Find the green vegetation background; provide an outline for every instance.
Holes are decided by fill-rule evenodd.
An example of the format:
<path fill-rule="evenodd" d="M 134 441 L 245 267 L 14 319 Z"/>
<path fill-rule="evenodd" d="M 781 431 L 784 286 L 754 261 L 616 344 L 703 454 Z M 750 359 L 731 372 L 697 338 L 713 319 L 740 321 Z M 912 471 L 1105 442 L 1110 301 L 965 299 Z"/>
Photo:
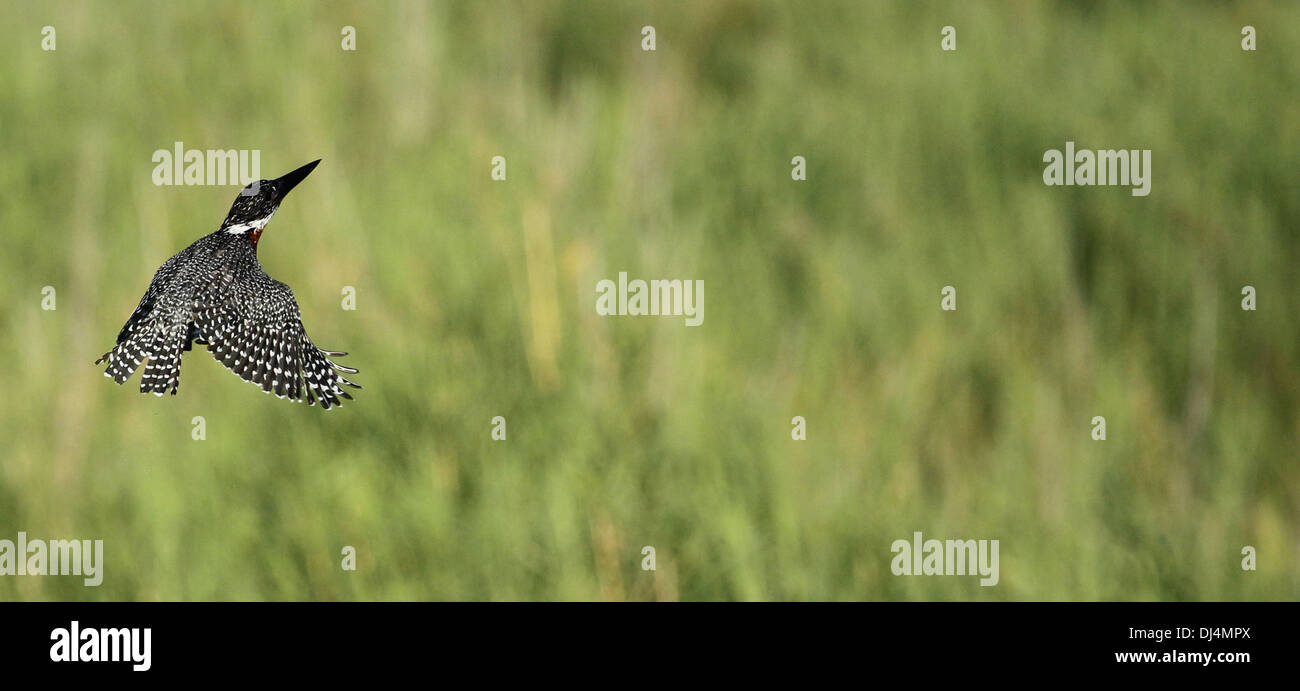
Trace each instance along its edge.
<path fill-rule="evenodd" d="M 5 363 L 0 422 L 0 537 L 104 539 L 107 566 L 99 589 L 72 578 L 0 577 L 0 598 L 31 600 L 671 599 L 1140 600 L 1293 599 L 1300 595 L 1300 240 L 1300 5 L 1293 3 L 895 2 L 5 3 L 0 48 L 0 361 Z M 264 178 L 321 157 L 324 163 L 289 197 L 259 245 L 266 271 L 294 287 L 310 336 L 361 369 L 358 401 L 328 413 L 261 394 L 198 351 L 186 355 L 179 396 L 162 400 L 110 384 L 90 362 L 107 350 L 159 264 L 222 220 L 236 188 L 153 186 L 151 154 L 180 140 L 193 149 L 259 148 Z M 1001 540 L 1001 584 L 981 589 L 974 578 L 906 578 L 890 575 L 890 542 L 913 534 Z M 1045 188 L 1041 155 L 1070 139 L 1087 148 L 1151 148 L 1152 195 L 1137 199 L 1125 188 Z M 621 271 L 641 277 L 705 280 L 705 324 L 688 329 L 681 318 L 598 318 L 594 284 Z M 958 27 L 958 52 L 939 52 L 941 26 Z M 939 311 L 943 285 L 958 287 L 958 311 Z M 1241 51 L 1240 28 L 1257 27 L 1259 52 Z M 1257 287 L 1259 311 L 1240 310 L 1242 285 Z M 489 160 L 507 157 L 508 182 L 490 181 Z M 508 441 L 490 441 L 491 417 L 508 418 Z M 1241 571 L 1242 546 L 1258 548 L 1258 572 Z M 57 27 L 57 52 L 40 51 L 42 26 Z M 657 52 L 640 50 L 641 26 L 657 28 Z M 343 25 L 357 27 L 357 52 L 339 49 Z M 791 181 L 792 156 L 808 158 L 808 181 Z M 340 570 L 342 546 L 357 547 L 358 571 Z M 657 548 L 657 572 L 640 571 L 642 546 Z M 808 419 L 808 441 L 791 441 L 792 416 Z M 1106 416 L 1108 440 L 1090 440 L 1092 416 Z M 342 286 L 357 287 L 357 311 L 340 309 Z M 41 311 L 44 285 L 56 287 L 58 311 Z M 191 440 L 192 417 L 206 417 L 206 441 Z"/>

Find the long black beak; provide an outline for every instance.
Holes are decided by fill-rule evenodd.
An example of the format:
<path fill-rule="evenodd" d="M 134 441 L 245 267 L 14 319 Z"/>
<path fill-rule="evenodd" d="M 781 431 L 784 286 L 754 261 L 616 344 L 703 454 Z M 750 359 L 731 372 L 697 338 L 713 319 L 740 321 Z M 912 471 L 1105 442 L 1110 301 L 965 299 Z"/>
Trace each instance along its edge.
<path fill-rule="evenodd" d="M 320 159 L 302 166 L 273 181 L 274 197 L 276 202 L 281 201 L 287 194 L 292 189 L 308 176 L 316 166 L 320 163 Z"/>

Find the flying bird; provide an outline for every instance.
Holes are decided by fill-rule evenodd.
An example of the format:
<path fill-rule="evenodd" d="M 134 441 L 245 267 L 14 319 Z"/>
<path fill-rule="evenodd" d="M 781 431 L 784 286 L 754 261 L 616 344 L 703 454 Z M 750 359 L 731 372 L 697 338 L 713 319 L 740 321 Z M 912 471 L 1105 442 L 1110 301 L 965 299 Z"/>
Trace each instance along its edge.
<path fill-rule="evenodd" d="M 342 387 L 363 388 L 341 375 L 358 373 L 331 360 L 347 354 L 322 349 L 313 344 L 302 325 L 300 309 L 289 286 L 266 275 L 257 258 L 258 239 L 288 193 L 317 166 L 319 158 L 277 179 L 252 182 L 240 192 L 221 226 L 167 260 L 154 276 L 144 296 L 117 336 L 116 345 L 94 363 L 108 362 L 105 375 L 121 385 L 146 361 L 140 383 L 140 393 L 177 394 L 182 354 L 196 343 L 206 346 L 215 359 L 236 374 L 278 397 L 313 404 L 318 399 L 325 410 L 353 397 Z"/>

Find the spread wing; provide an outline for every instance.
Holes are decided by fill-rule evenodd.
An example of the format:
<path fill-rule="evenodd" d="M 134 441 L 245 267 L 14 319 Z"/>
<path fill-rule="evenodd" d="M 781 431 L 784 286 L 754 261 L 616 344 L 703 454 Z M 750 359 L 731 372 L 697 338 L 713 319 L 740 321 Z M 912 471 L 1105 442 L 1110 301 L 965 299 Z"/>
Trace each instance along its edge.
<path fill-rule="evenodd" d="M 125 383 L 144 362 L 148 362 L 141 377 L 140 391 L 161 396 L 169 390 L 175 396 L 179 381 L 182 349 L 186 343 L 188 311 L 183 291 L 174 290 L 180 268 L 192 252 L 192 246 L 172 257 L 156 273 L 140 302 L 120 331 L 113 348 L 98 359 L 95 364 L 108 363 L 105 374 L 119 384 Z"/>
<path fill-rule="evenodd" d="M 343 387 L 363 388 L 342 376 L 359 371 L 335 363 L 329 358 L 345 356 L 345 352 L 328 351 L 315 346 L 305 332 L 298 306 L 290 288 L 266 275 L 259 267 L 253 280 L 235 281 L 230 273 L 219 275 L 199 299 L 194 324 L 197 340 L 204 343 L 215 359 L 240 377 L 279 397 L 314 404 L 318 399 L 325 410 L 341 404 L 341 399 L 353 399 Z"/>

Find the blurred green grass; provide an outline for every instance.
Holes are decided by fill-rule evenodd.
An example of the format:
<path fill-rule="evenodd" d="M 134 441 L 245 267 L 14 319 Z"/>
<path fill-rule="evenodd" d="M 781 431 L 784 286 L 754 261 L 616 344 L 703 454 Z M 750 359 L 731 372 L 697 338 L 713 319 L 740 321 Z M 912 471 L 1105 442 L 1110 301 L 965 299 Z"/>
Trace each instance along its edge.
<path fill-rule="evenodd" d="M 0 418 L 0 538 L 103 538 L 107 565 L 99 589 L 72 578 L 0 577 L 2 600 L 665 599 L 1226 600 L 1300 597 L 1300 309 L 1294 284 L 1300 199 L 1300 11 L 1294 3 L 783 2 L 635 3 L 22 3 L 5 0 L 0 81 L 1 356 L 8 366 Z M 159 264 L 222 220 L 236 188 L 152 186 L 150 154 L 179 140 L 192 148 L 259 148 L 265 178 L 319 157 L 325 161 L 287 201 L 259 244 L 266 271 L 294 288 L 312 339 L 361 369 L 358 401 L 327 414 L 260 395 L 199 352 L 186 355 L 179 397 L 160 400 L 109 384 L 89 363 L 106 350 Z M 1045 188 L 1040 157 L 1069 139 L 1084 147 L 1153 149 L 1152 196 L 1135 199 L 1123 188 Z M 1001 539 L 1001 585 L 982 589 L 973 578 L 892 577 L 889 543 L 919 530 L 928 537 Z M 597 317 L 594 285 L 623 271 L 640 278 L 703 278 L 705 322 Z M 958 52 L 938 51 L 941 26 L 957 26 Z M 958 312 L 939 312 L 941 286 L 958 287 Z M 1239 50 L 1242 25 L 1258 28 L 1259 52 Z M 1258 312 L 1239 310 L 1241 285 L 1258 288 Z M 807 157 L 809 181 L 790 181 L 791 156 Z M 358 572 L 339 569 L 341 546 L 358 548 Z M 507 157 L 508 182 L 490 181 L 489 159 Z M 1241 546 L 1258 548 L 1258 572 L 1240 570 Z M 657 52 L 640 51 L 640 26 L 656 26 Z M 42 25 L 57 27 L 57 52 L 39 50 Z M 340 51 L 341 26 L 356 26 L 358 51 Z M 492 416 L 508 418 L 508 441 L 490 441 Z M 1109 440 L 1090 441 L 1092 416 L 1106 416 Z M 657 572 L 640 571 L 642 545 L 657 548 Z M 790 441 L 792 416 L 808 419 L 808 441 Z M 40 310 L 43 285 L 58 289 L 58 311 Z M 342 286 L 357 287 L 357 311 L 340 310 Z M 206 417 L 207 441 L 190 440 L 194 415 Z"/>

